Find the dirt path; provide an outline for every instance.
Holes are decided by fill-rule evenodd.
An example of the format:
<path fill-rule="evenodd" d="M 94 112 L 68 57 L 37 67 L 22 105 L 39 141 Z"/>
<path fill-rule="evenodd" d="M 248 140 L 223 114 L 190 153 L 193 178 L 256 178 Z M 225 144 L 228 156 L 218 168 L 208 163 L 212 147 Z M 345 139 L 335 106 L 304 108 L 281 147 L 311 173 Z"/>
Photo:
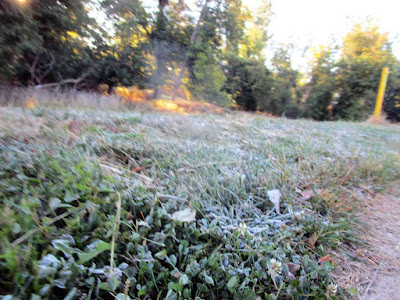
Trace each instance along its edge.
<path fill-rule="evenodd" d="M 367 207 L 371 213 L 364 218 L 371 223 L 371 251 L 375 252 L 377 266 L 374 272 L 374 276 L 367 287 L 368 290 L 365 291 L 365 299 L 400 299 L 400 188 L 387 195 L 379 195 L 372 200 Z"/>
<path fill-rule="evenodd" d="M 340 285 L 346 288 L 353 287 L 357 288 L 359 294 L 354 297 L 356 299 L 366 299 L 393 300 L 400 299 L 400 188 L 392 189 L 389 194 L 379 195 L 367 199 L 365 206 L 360 209 L 360 219 L 365 224 L 365 228 L 368 233 L 366 238 L 371 243 L 367 248 L 355 249 L 349 251 L 353 257 L 339 261 L 338 274 L 338 280 Z"/>

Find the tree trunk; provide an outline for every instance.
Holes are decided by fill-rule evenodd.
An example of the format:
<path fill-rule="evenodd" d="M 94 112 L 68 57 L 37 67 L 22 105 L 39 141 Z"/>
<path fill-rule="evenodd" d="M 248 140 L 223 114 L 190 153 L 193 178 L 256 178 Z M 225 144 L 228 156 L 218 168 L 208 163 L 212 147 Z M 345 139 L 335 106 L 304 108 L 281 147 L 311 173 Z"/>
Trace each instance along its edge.
<path fill-rule="evenodd" d="M 111 95 L 113 92 L 114 84 L 109 84 L 108 87 L 108 95 Z"/>
<path fill-rule="evenodd" d="M 153 99 L 161 99 L 162 93 L 162 88 L 161 88 L 157 85 L 155 88 L 153 95 Z"/>
<path fill-rule="evenodd" d="M 162 87 L 164 82 L 164 78 L 166 71 L 166 69 L 165 49 L 162 48 L 166 46 L 162 43 L 165 42 L 162 31 L 165 29 L 166 24 L 166 17 L 164 14 L 164 9 L 168 4 L 169 0 L 159 0 L 159 12 L 157 18 L 157 25 L 156 29 L 152 33 L 156 42 L 155 47 L 155 53 L 157 64 L 155 75 L 155 84 L 153 96 L 153 99 L 160 99 L 162 96 Z"/>
<path fill-rule="evenodd" d="M 181 85 L 183 76 L 186 69 L 187 68 L 188 56 L 190 49 L 194 42 L 202 19 L 207 9 L 207 5 L 210 0 L 205 0 L 205 2 L 201 11 L 199 18 L 193 31 L 190 40 L 187 51 L 186 51 L 184 59 L 181 66 L 179 74 L 176 80 L 174 80 L 174 86 L 173 91 L 171 96 L 171 100 L 175 100 L 177 95 L 177 93 Z"/>

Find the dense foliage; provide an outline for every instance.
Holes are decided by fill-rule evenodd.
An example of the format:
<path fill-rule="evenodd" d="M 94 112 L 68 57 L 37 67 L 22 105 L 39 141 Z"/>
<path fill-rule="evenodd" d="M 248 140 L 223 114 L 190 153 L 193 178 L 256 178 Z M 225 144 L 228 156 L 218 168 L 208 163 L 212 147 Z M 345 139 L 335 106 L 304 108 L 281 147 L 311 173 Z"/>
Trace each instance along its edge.
<path fill-rule="evenodd" d="M 86 73 L 90 63 L 89 59 L 90 53 L 88 43 L 88 38 L 96 36 L 95 27 L 97 23 L 87 15 L 87 1 L 68 0 L 62 1 L 30 1 L 25 4 L 17 1 L 11 1 L 5 0 L 0 3 L 1 26 L 0 39 L 2 45 L 0 49 L 1 69 L 1 78 L 13 81 L 18 81 L 24 84 L 41 84 L 47 82 L 59 81 L 69 78 L 76 78 Z"/>
<path fill-rule="evenodd" d="M 399 122 L 400 120 L 400 89 L 391 89 L 387 94 L 387 98 L 385 102 L 385 110 L 387 114 L 387 118 L 392 121 L 396 121 Z"/>
<path fill-rule="evenodd" d="M 311 79 L 305 113 L 306 115 L 318 120 L 340 119 L 351 120 L 362 120 L 367 118 L 373 111 L 383 67 L 389 67 L 391 71 L 389 78 L 386 96 L 388 102 L 392 101 L 389 95 L 390 91 L 399 87 L 398 74 L 399 69 L 397 61 L 391 51 L 387 35 L 379 32 L 377 26 L 367 22 L 367 25 L 356 24 L 351 32 L 344 37 L 341 57 L 337 61 L 332 57 L 336 54 L 335 47 L 318 48 L 314 53 L 314 58 L 312 64 Z M 389 115 L 391 105 L 385 105 L 385 111 Z"/>
<path fill-rule="evenodd" d="M 148 1 L 102 0 L 25 1 L 3 0 L 0 4 L 0 79 L 8 83 L 24 85 L 45 85 L 86 89 L 98 89 L 112 93 L 115 87 L 121 86 L 152 90 L 151 97 L 155 99 L 174 99 L 181 97 L 211 102 L 228 107 L 237 105 L 246 110 L 257 110 L 292 118 L 307 117 L 319 120 L 361 120 L 367 118 L 373 109 L 382 68 L 386 66 L 391 69 L 391 77 L 398 78 L 399 63 L 392 53 L 387 34 L 379 32 L 378 28 L 368 21 L 365 25 L 358 24 L 344 37 L 342 46 L 322 47 L 314 52 L 308 75 L 293 69 L 291 62 L 291 47 L 284 45 L 276 47 L 274 56 L 266 57 L 265 50 L 269 41 L 268 26 L 272 12 L 270 3 L 266 0 L 261 1 L 259 8 L 251 13 L 241 0 L 209 0 L 198 2 L 171 0 Z M 399 81 L 390 79 L 387 90 L 399 89 Z M 385 105 L 386 113 L 391 114 L 390 120 L 396 120 L 390 112 L 393 105 Z"/>

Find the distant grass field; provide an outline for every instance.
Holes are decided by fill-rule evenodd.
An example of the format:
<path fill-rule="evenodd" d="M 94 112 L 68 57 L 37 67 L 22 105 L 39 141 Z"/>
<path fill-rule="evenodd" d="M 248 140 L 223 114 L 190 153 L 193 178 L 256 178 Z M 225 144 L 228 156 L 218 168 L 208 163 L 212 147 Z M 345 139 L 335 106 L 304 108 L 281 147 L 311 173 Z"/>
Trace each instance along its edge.
<path fill-rule="evenodd" d="M 221 299 L 334 299 L 346 297 L 346 291 L 338 289 L 331 273 L 336 266 L 330 250 L 359 243 L 357 221 L 353 216 L 364 194 L 382 191 L 400 178 L 400 127 L 393 125 L 378 125 L 336 122 L 319 123 L 310 121 L 269 118 L 259 115 L 236 112 L 223 115 L 186 115 L 151 112 L 108 111 L 37 108 L 31 109 L 4 107 L 0 109 L 0 282 L 0 294 L 29 299 Z M 279 215 L 274 209 L 266 191 L 278 188 L 282 195 Z M 173 216 L 177 211 L 190 215 L 195 209 L 195 221 L 192 214 L 186 221 Z"/>

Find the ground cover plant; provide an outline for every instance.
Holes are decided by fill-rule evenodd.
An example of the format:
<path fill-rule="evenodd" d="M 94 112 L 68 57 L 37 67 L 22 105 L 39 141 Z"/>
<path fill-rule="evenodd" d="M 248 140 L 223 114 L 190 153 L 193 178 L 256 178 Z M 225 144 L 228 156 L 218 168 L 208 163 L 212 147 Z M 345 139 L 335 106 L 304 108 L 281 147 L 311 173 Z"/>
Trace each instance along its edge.
<path fill-rule="evenodd" d="M 332 275 L 336 262 L 330 251 L 341 252 L 342 246 L 360 243 L 353 213 L 364 194 L 380 191 L 399 178 L 400 162 L 399 150 L 400 132 L 398 126 L 278 119 L 238 112 L 221 115 L 184 115 L 150 112 L 110 112 L 36 107 L 30 110 L 10 107 L 0 109 L 0 278 L 2 299 L 306 299 L 345 299 L 347 291 L 338 288 Z M 282 195 L 279 203 L 270 200 L 272 190 L 279 190 Z"/>

